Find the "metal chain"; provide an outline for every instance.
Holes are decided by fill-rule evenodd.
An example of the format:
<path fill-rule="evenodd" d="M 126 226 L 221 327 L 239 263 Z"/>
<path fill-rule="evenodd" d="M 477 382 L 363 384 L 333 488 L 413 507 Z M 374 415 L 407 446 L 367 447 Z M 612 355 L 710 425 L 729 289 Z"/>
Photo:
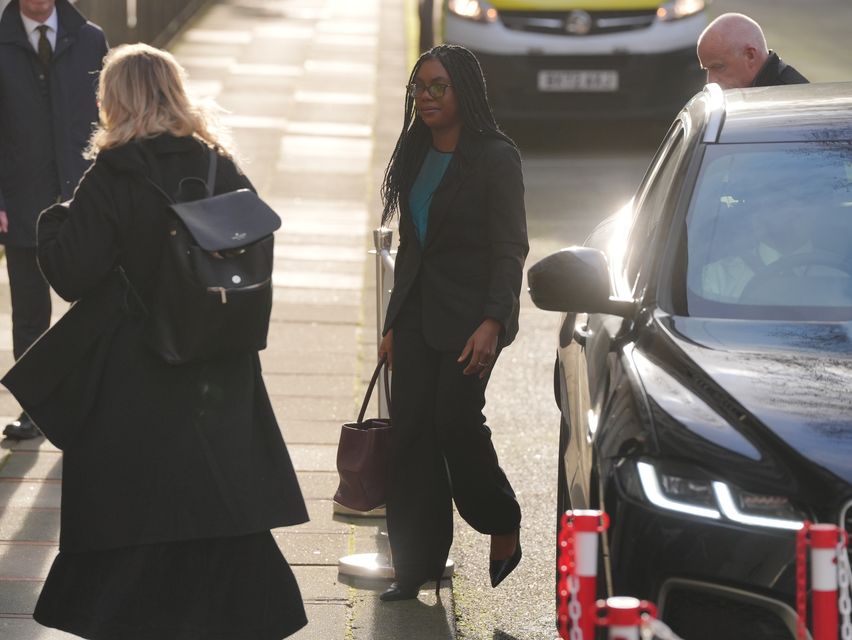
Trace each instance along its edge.
<path fill-rule="evenodd" d="M 580 620 L 582 613 L 582 609 L 577 597 L 577 593 L 579 593 L 580 587 L 579 579 L 574 575 L 568 576 L 568 586 L 570 594 L 570 601 L 568 607 L 568 611 L 571 622 L 571 629 L 569 637 L 570 640 L 583 640 L 583 634 L 580 625 Z"/>
<path fill-rule="evenodd" d="M 852 640 L 852 598 L 850 598 L 850 588 L 852 588 L 852 572 L 846 547 L 845 536 L 842 536 L 837 548 L 839 595 L 838 606 L 842 622 L 841 627 L 841 636 L 842 640 Z"/>
<path fill-rule="evenodd" d="M 583 634 L 579 624 L 582 613 L 582 608 L 577 598 L 580 587 L 579 580 L 575 574 L 576 565 L 575 556 L 575 539 L 572 521 L 564 514 L 559 538 L 560 554 L 559 570 L 560 574 L 559 605 L 559 625 L 560 637 L 564 640 L 583 640 Z M 568 628 L 570 620 L 570 632 Z"/>
<path fill-rule="evenodd" d="M 807 640 L 808 636 L 807 627 L 807 568 L 806 559 L 809 529 L 812 523 L 806 521 L 797 533 L 796 540 L 796 594 L 797 616 L 797 640 Z"/>

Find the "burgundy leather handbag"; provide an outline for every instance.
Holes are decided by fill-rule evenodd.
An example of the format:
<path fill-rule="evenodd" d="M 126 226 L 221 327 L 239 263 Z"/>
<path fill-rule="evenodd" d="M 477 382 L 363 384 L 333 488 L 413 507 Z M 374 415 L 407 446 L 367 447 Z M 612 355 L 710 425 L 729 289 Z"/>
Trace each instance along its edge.
<path fill-rule="evenodd" d="M 337 466 L 340 482 L 333 500 L 347 509 L 357 512 L 368 512 L 385 505 L 387 471 L 390 452 L 390 442 L 392 431 L 390 419 L 375 418 L 364 420 L 364 416 L 374 388 L 382 368 L 385 369 L 384 384 L 389 406 L 390 400 L 386 359 L 382 358 L 377 365 L 368 387 L 356 423 L 347 423 L 342 426 L 337 455 Z"/>

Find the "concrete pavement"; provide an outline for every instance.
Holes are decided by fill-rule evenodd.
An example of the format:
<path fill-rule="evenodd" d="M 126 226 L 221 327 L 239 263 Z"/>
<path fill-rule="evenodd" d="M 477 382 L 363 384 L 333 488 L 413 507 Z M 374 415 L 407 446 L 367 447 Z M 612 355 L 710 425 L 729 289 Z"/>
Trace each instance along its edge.
<path fill-rule="evenodd" d="M 374 266 L 367 252 L 379 216 L 378 184 L 401 125 L 402 88 L 407 78 L 405 3 L 398 0 L 223 0 L 212 3 L 170 47 L 188 71 L 194 92 L 215 98 L 229 113 L 223 118 L 232 128 L 243 167 L 264 198 L 283 216 L 283 226 L 277 238 L 273 322 L 268 348 L 262 355 L 265 379 L 309 507 L 311 523 L 273 532 L 299 581 L 311 623 L 294 638 L 386 639 L 397 638 L 438 640 L 455 637 L 451 590 L 445 581 L 441 603 L 425 591 L 419 601 L 379 607 L 377 593 L 385 584 L 345 583 L 337 573 L 337 558 L 349 553 L 375 551 L 385 544 L 383 520 L 357 520 L 333 517 L 331 498 L 336 487 L 335 455 L 340 423 L 353 419 L 375 358 Z M 0 442 L 0 640 L 59 640 L 72 636 L 42 628 L 30 619 L 34 605 L 58 544 L 62 454 L 42 439 L 20 443 Z M 12 363 L 8 291 L 0 291 L 0 369 Z M 0 425 L 13 418 L 20 409 L 4 389 L 0 393 Z M 57 316 L 67 307 L 58 301 Z"/>

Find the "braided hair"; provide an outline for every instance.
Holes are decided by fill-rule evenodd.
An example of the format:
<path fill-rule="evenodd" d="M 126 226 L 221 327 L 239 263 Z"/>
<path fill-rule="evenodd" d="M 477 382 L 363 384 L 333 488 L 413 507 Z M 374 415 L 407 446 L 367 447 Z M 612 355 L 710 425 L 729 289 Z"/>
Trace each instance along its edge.
<path fill-rule="evenodd" d="M 424 62 L 431 59 L 439 61 L 447 71 L 456 95 L 463 128 L 478 134 L 501 139 L 516 147 L 515 143 L 499 129 L 488 101 L 484 77 L 479 62 L 471 51 L 462 46 L 441 44 L 422 54 L 414 66 L 409 79 L 409 85 L 413 82 L 418 71 Z M 400 209 L 400 201 L 405 191 L 413 182 L 419 169 L 417 162 L 431 143 L 431 133 L 427 125 L 417 116 L 414 97 L 406 93 L 403 127 L 385 172 L 381 192 L 383 207 L 381 222 L 386 225 Z"/>

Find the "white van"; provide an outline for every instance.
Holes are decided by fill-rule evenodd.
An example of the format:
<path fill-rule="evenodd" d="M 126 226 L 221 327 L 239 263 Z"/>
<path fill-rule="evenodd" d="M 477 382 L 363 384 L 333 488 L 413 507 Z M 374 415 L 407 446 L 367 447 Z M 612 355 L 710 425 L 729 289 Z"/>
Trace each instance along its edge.
<path fill-rule="evenodd" d="M 470 0 L 440 0 L 436 17 L 439 35 L 443 42 L 463 45 L 476 53 L 485 73 L 490 101 L 499 118 L 654 118 L 671 119 L 706 81 L 695 54 L 696 40 L 708 21 L 703 0 Z"/>

